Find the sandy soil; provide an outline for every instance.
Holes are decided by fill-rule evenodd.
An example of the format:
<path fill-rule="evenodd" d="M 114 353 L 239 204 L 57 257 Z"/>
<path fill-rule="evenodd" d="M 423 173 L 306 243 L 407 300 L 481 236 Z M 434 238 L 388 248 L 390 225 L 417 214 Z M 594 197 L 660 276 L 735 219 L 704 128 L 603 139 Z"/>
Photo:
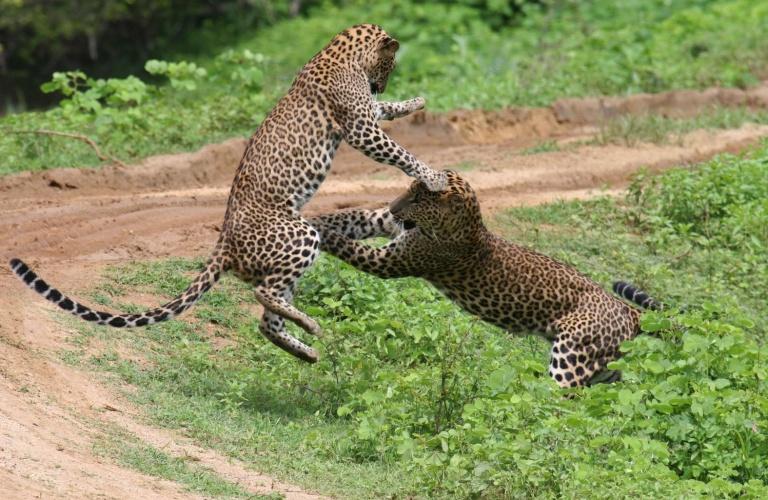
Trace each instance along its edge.
<path fill-rule="evenodd" d="M 51 307 L 22 287 L 4 266 L 0 270 L 0 475 L 2 498 L 187 498 L 193 496 L 174 482 L 157 479 L 120 467 L 94 453 L 93 445 L 105 427 L 122 429 L 175 456 L 187 456 L 254 493 L 281 492 L 288 498 L 321 498 L 310 492 L 256 473 L 245 464 L 200 447 L 182 435 L 150 426 L 140 412 L 92 374 L 62 364 L 57 352 L 64 348 L 67 331 L 50 317 Z M 748 91 L 715 89 L 617 98 L 562 100 L 547 108 L 506 110 L 497 112 L 460 111 L 439 115 L 424 113 L 386 126 L 393 136 L 432 166 L 458 168 L 477 190 L 486 213 L 513 206 L 620 192 L 634 171 L 645 166 L 653 171 L 698 161 L 725 151 L 736 152 L 768 136 L 767 126 L 746 125 L 737 130 L 697 131 L 667 145 L 640 144 L 634 147 L 583 145 L 603 120 L 624 113 L 652 113 L 686 117 L 714 104 L 768 108 L 768 84 Z M 153 157 L 128 168 L 110 166 L 93 170 L 62 169 L 0 178 L 0 261 L 17 255 L 34 265 L 49 281 L 75 296 L 89 287 L 104 265 L 130 260 L 203 255 L 211 248 L 222 220 L 228 187 L 246 141 L 237 138 L 193 153 Z M 355 206 L 380 207 L 408 185 L 409 179 L 391 167 L 376 164 L 344 146 L 335 160 L 333 171 L 305 212 L 309 214 Z M 522 151 L 547 139 L 559 142 L 561 151 L 526 155 Z"/>

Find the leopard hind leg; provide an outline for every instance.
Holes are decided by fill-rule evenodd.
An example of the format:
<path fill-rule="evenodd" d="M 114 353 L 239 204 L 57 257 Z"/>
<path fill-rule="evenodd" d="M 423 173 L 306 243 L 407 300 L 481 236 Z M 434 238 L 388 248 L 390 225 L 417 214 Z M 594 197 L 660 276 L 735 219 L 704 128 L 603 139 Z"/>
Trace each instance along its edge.
<path fill-rule="evenodd" d="M 294 337 L 285 329 L 285 321 L 284 317 L 265 307 L 260 326 L 260 331 L 262 335 L 275 345 L 301 360 L 311 363 L 315 363 L 318 359 L 317 351 Z M 283 294 L 283 297 L 289 304 L 292 299 L 292 290 L 286 290 Z M 319 327 L 316 322 L 307 316 L 306 319 L 312 322 L 319 332 Z"/>
<path fill-rule="evenodd" d="M 604 325 L 595 315 L 588 312 L 573 312 L 555 322 L 556 336 L 551 349 L 549 373 L 558 385 L 562 388 L 588 386 L 600 383 L 612 383 L 621 379 L 621 372 L 617 370 L 607 370 L 606 365 L 619 357 L 618 343 L 606 338 Z"/>
<path fill-rule="evenodd" d="M 254 283 L 254 293 L 257 300 L 265 308 L 259 331 L 270 341 L 287 352 L 305 361 L 313 363 L 317 361 L 318 356 L 316 351 L 291 335 L 285 328 L 284 320 L 288 319 L 309 333 L 318 336 L 323 333 L 317 322 L 293 305 L 293 291 L 299 279 L 318 257 L 320 252 L 320 238 L 318 232 L 305 221 L 291 221 L 291 228 L 283 235 L 274 236 L 284 236 L 281 247 L 273 247 L 268 259 L 269 273 Z"/>
<path fill-rule="evenodd" d="M 292 303 L 292 294 L 286 289 L 281 290 L 263 286 L 257 286 L 254 292 L 257 300 L 261 303 L 265 310 L 290 320 L 312 335 L 318 336 L 322 336 L 322 331 L 318 323 L 313 319 L 295 307 Z M 292 283 L 291 288 L 294 288 Z"/>

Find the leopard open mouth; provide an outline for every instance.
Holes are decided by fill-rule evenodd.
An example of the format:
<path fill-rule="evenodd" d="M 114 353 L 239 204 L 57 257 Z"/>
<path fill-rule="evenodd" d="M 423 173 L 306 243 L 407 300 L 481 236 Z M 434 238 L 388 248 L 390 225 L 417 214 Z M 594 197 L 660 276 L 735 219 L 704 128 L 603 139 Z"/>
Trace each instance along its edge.
<path fill-rule="evenodd" d="M 406 230 L 410 230 L 415 228 L 416 227 L 416 223 L 414 221 L 408 220 L 404 220 L 403 223 L 403 228 Z"/>
<path fill-rule="evenodd" d="M 378 94 L 379 92 L 379 87 L 377 83 L 372 81 L 371 83 L 370 81 L 370 90 L 372 94 Z"/>

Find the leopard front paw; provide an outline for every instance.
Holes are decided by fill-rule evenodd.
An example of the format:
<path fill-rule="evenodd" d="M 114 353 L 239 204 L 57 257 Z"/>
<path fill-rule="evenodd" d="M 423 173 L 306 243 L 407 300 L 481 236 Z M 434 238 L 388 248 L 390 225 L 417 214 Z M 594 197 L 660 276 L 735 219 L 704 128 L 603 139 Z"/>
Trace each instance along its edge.
<path fill-rule="evenodd" d="M 410 106 L 409 106 L 412 111 L 416 111 L 420 110 L 424 108 L 426 103 L 425 99 L 423 97 L 419 96 L 414 98 L 410 100 Z"/>

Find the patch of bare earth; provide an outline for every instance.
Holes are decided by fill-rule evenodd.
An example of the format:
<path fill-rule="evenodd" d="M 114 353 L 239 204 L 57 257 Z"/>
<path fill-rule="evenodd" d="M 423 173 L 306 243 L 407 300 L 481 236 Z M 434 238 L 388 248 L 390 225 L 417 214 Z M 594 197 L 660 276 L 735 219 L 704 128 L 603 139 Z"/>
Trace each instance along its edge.
<path fill-rule="evenodd" d="M 95 375 L 64 364 L 57 353 L 67 347 L 68 331 L 49 317 L 51 307 L 22 286 L 4 266 L 0 270 L 0 475 L 2 498 L 187 498 L 193 496 L 178 484 L 137 473 L 102 458 L 92 449 L 104 426 L 117 427 L 172 455 L 192 457 L 197 463 L 254 493 L 282 492 L 287 498 L 319 498 L 314 494 L 259 474 L 246 465 L 201 447 L 177 433 L 152 427 L 142 417 L 141 410 L 126 402 Z M 632 173 L 643 166 L 655 171 L 703 160 L 719 153 L 739 151 L 768 135 L 768 127 L 748 124 L 736 130 L 696 131 L 669 145 L 641 144 L 634 147 L 578 145 L 595 134 L 604 120 L 623 114 L 654 113 L 679 117 L 691 116 L 711 105 L 736 105 L 768 109 L 768 84 L 747 91 L 716 89 L 700 92 L 682 91 L 656 95 L 559 101 L 548 108 L 503 110 L 496 112 L 462 111 L 436 115 L 425 112 L 385 126 L 396 139 L 434 167 L 459 169 L 477 190 L 484 209 L 489 212 L 517 205 L 586 197 L 603 192 L 616 193 L 626 185 Z M 0 258 L 23 257 L 53 283 L 74 294 L 90 287 L 105 264 L 172 256 L 201 256 L 210 250 L 222 219 L 229 185 L 246 141 L 235 139 L 193 153 L 153 157 L 129 168 L 65 169 L 0 177 Z M 357 206 L 382 206 L 410 183 L 409 179 L 391 167 L 374 163 L 343 146 L 328 178 L 306 210 L 307 214 Z M 525 155 L 522 150 L 548 140 L 563 145 L 560 151 Z"/>

